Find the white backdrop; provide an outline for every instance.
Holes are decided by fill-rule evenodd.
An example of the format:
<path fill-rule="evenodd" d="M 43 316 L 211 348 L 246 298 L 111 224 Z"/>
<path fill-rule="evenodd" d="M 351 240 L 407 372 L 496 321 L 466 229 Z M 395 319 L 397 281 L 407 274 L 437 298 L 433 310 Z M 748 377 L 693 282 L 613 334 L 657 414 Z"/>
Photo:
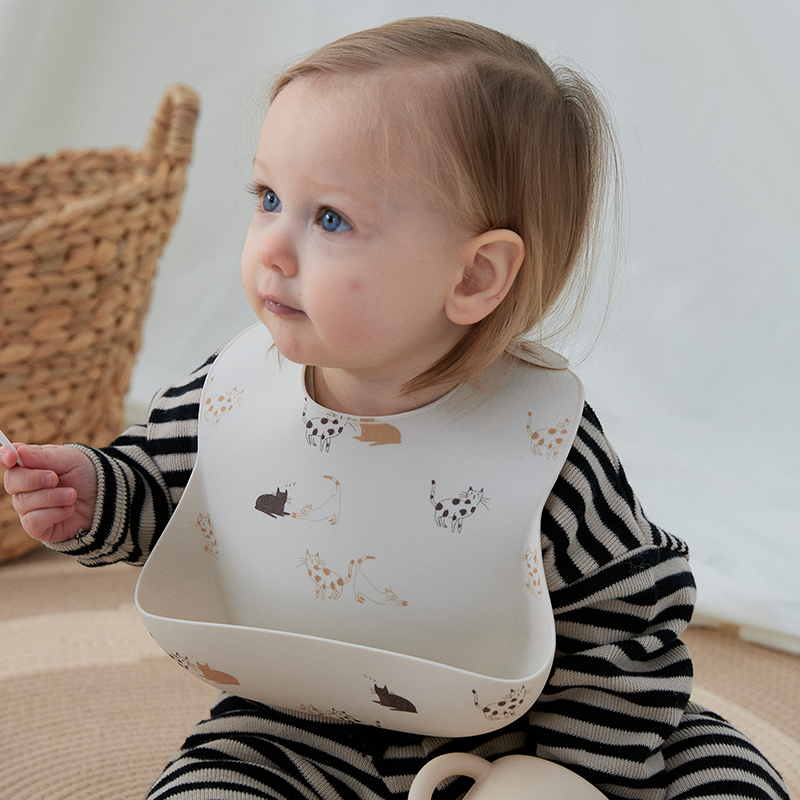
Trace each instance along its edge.
<path fill-rule="evenodd" d="M 743 625 L 744 634 L 800 650 L 800 433 L 796 417 L 800 407 L 800 145 L 800 6 L 793 0 L 658 0 L 511 0 L 499 4 L 476 0 L 362 0 L 355 2 L 248 0 L 0 0 L 0 162 L 67 147 L 140 146 L 165 86 L 182 81 L 200 93 L 202 109 L 184 209 L 160 267 L 130 395 L 131 410 L 137 415 L 159 386 L 183 375 L 254 319 L 239 286 L 238 260 L 252 204 L 245 190 L 268 75 L 279 65 L 341 34 L 399 17 L 432 14 L 466 17 L 500 29 L 534 44 L 545 57 L 562 56 L 585 68 L 601 86 L 617 117 L 627 183 L 628 247 L 614 311 L 596 347 L 575 366 L 650 518 L 688 541 L 699 586 L 698 616 Z"/>

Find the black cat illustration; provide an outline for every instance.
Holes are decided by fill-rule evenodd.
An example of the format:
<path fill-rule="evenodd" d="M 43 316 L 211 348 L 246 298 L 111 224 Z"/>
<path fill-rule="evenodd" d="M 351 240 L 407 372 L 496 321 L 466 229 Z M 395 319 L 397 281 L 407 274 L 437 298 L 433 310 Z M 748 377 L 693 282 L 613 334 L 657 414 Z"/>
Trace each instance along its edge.
<path fill-rule="evenodd" d="M 375 682 L 374 690 L 379 698 L 373 702 L 396 711 L 411 713 L 418 713 L 416 708 L 412 702 L 398 695 L 391 693 L 386 686 L 381 688 Z"/>
<path fill-rule="evenodd" d="M 277 489 L 274 494 L 262 494 L 256 500 L 255 505 L 255 509 L 273 518 L 287 516 L 291 513 L 284 510 L 288 499 L 288 489 L 283 490 Z"/>

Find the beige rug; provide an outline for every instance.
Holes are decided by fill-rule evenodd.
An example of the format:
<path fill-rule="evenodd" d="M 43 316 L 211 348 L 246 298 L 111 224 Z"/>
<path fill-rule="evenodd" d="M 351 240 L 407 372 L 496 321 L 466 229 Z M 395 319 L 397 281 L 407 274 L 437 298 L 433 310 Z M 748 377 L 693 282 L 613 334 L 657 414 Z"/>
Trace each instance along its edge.
<path fill-rule="evenodd" d="M 205 716 L 218 691 L 188 675 L 159 649 L 144 630 L 133 605 L 133 589 L 139 571 L 122 565 L 90 570 L 42 548 L 15 562 L 0 566 L 0 800 L 139 800 L 197 721 Z M 685 636 L 695 660 L 696 678 L 695 698 L 746 731 L 785 776 L 795 799 L 800 800 L 800 657 L 742 642 L 730 631 L 695 628 Z"/>

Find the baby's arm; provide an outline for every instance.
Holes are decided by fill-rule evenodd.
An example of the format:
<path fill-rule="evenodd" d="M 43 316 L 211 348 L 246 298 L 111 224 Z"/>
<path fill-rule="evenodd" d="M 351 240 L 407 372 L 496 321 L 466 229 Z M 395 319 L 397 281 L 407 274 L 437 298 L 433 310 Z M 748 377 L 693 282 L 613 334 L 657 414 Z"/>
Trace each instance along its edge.
<path fill-rule="evenodd" d="M 679 637 L 689 623 L 696 594 L 684 543 L 649 522 L 594 414 L 587 406 L 572 450 L 548 501 L 542 521 L 543 563 L 556 621 L 557 653 L 550 677 L 530 716 L 536 755 L 570 766 L 611 798 L 660 797 L 704 798 L 758 797 L 763 800 L 788 799 L 784 784 L 762 754 L 741 734 L 717 716 L 691 703 L 692 667 L 689 652 Z"/>
<path fill-rule="evenodd" d="M 52 520 L 61 512 L 68 523 L 64 537 L 56 535 L 48 539 L 37 535 L 51 548 L 70 555 L 89 567 L 124 561 L 139 565 L 144 562 L 168 521 L 181 496 L 193 468 L 196 457 L 199 404 L 206 373 L 213 362 L 213 357 L 186 379 L 157 393 L 151 406 L 147 423 L 129 428 L 108 447 L 96 449 L 81 445 L 70 445 L 58 448 L 59 452 L 71 451 L 73 458 L 90 468 L 94 484 L 95 500 L 83 507 L 77 517 L 67 519 L 67 512 L 55 511 L 64 498 L 50 497 Z M 10 468 L 15 461 L 13 453 L 9 448 L 0 448 L 0 466 L 8 467 L 7 480 L 17 471 Z M 20 456 L 25 459 L 26 448 L 23 444 Z M 43 486 L 35 491 L 51 491 Z"/>
<path fill-rule="evenodd" d="M 0 467 L 5 468 L 4 487 L 13 499 L 13 505 L 19 516 L 23 528 L 32 538 L 49 543 L 74 539 L 81 530 L 90 528 L 93 519 L 97 495 L 97 476 L 91 460 L 81 451 L 71 447 L 50 445 L 38 446 L 18 444 L 17 449 L 22 465 L 18 465 L 16 454 L 8 447 L 0 447 Z"/>
<path fill-rule="evenodd" d="M 73 556 L 82 563 L 93 566 L 123 561 L 137 565 L 143 564 L 170 518 L 188 481 L 196 459 L 198 418 L 201 393 L 212 358 L 183 381 L 161 390 L 151 404 L 147 423 L 129 428 L 108 447 L 100 449 L 77 446 L 93 463 L 98 477 L 98 497 L 92 525 L 76 539 L 48 546 Z"/>

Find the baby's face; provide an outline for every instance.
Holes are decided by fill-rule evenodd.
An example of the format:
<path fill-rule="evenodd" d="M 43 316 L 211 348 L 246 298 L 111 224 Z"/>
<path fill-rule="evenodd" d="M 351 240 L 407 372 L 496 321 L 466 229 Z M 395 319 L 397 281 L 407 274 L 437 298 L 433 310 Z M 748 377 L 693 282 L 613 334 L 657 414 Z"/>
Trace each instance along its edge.
<path fill-rule="evenodd" d="M 356 99 L 297 79 L 280 92 L 265 117 L 254 162 L 254 180 L 258 199 L 242 256 L 243 283 L 251 306 L 271 333 L 280 352 L 291 361 L 380 380 L 408 381 L 446 354 L 467 330 L 450 321 L 444 309 L 447 296 L 461 280 L 471 233 L 456 228 L 421 192 L 380 170 L 368 136 L 357 129 Z"/>

